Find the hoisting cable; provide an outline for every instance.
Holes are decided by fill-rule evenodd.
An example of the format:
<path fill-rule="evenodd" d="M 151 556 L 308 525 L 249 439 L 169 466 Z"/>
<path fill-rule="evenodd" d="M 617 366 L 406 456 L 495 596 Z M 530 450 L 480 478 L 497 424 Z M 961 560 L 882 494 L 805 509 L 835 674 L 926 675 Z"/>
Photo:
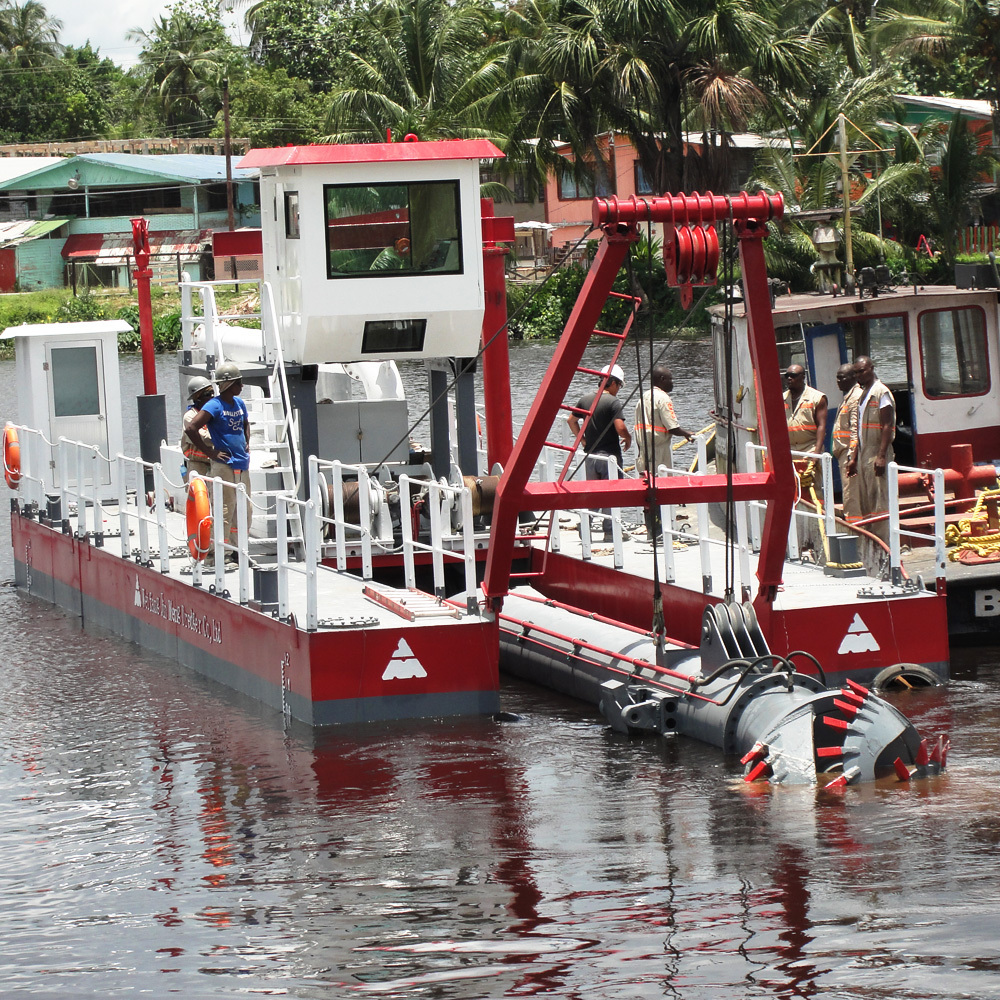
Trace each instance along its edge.
<path fill-rule="evenodd" d="M 482 345 L 473 357 L 465 359 L 459 370 L 447 384 L 430 402 L 421 414 L 410 424 L 405 433 L 372 468 L 377 469 L 385 465 L 390 457 L 401 444 L 409 442 L 411 434 L 436 406 L 456 385 L 460 377 L 473 370 L 477 362 L 497 337 L 507 330 L 511 321 L 522 311 L 554 276 L 558 271 L 558 267 L 553 267 L 545 277 L 505 321 Z M 573 254 L 589 237 L 595 228 L 592 224 L 570 249 L 564 258 L 564 262 L 570 260 Z"/>
<path fill-rule="evenodd" d="M 735 446 L 736 448 L 733 414 L 734 399 L 733 388 L 733 295 L 729 293 L 733 275 L 733 248 L 730 241 L 734 226 L 731 202 L 728 223 L 723 225 L 724 289 L 724 346 L 725 352 L 724 367 L 725 393 L 727 412 L 725 530 L 725 582 L 724 601 L 731 604 L 735 598 L 735 510 L 733 472 Z"/>
<path fill-rule="evenodd" d="M 648 513 L 645 518 L 653 551 L 653 610 L 651 628 L 658 652 L 662 652 L 665 645 L 665 624 L 662 593 L 659 578 L 658 541 L 662 536 L 663 526 L 660 522 L 656 501 L 655 484 L 658 468 L 657 455 L 655 449 L 653 359 L 653 338 L 652 311 L 648 310 L 644 322 L 649 345 L 649 384 L 648 397 L 643 385 L 643 367 L 641 360 L 638 331 L 633 338 L 635 345 L 639 400 L 636 411 L 637 419 L 636 423 L 641 425 L 636 444 L 638 454 L 643 457 L 646 498 Z M 647 289 L 652 288 L 652 237 L 651 214 L 646 204 L 646 243 Z M 631 251 L 627 258 L 627 270 L 630 290 L 635 288 L 632 255 Z M 660 524 L 660 536 L 656 530 L 656 524 Z M 669 450 L 669 433 L 666 444 Z"/>

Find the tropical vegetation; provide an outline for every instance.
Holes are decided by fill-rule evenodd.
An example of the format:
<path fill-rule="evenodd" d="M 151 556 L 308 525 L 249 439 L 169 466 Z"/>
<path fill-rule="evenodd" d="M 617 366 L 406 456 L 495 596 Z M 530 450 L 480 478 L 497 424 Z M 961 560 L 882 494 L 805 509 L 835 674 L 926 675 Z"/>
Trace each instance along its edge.
<path fill-rule="evenodd" d="M 627 136 L 654 193 L 726 187 L 732 174 L 734 135 L 748 130 L 766 138 L 751 185 L 784 193 L 789 204 L 802 212 L 837 207 L 844 191 L 837 144 L 844 115 L 857 261 L 926 272 L 931 264 L 913 253 L 918 237 L 925 234 L 946 264 L 959 254 L 958 231 L 980 214 L 997 215 L 1000 199 L 981 201 L 982 184 L 994 171 L 992 138 L 958 116 L 907 123 L 895 95 L 909 93 L 987 100 L 1000 123 L 1000 5 L 997 0 L 558 0 L 178 0 L 150 24 L 122 26 L 140 50 L 136 64 L 125 70 L 90 47 L 61 45 L 62 26 L 39 0 L 0 0 L 0 143 L 159 136 L 220 137 L 227 94 L 232 133 L 257 145 L 329 141 L 369 142 L 414 133 L 422 138 L 489 137 L 506 152 L 497 172 L 535 193 L 554 169 L 597 192 L 610 187 L 607 134 Z M 803 286 L 815 257 L 810 223 L 793 215 L 771 242 L 772 265 L 777 273 Z M 235 16 L 245 22 L 247 45 L 233 42 L 224 19 Z"/>

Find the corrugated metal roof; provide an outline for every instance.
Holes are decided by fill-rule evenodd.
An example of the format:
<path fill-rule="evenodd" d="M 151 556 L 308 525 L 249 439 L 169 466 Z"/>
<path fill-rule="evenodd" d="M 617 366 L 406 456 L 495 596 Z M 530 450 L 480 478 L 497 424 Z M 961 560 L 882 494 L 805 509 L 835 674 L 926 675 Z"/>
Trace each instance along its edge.
<path fill-rule="evenodd" d="M 121 153 L 86 153 L 74 158 L 82 161 L 112 165 L 132 170 L 154 174 L 176 180 L 201 181 L 226 181 L 225 156 L 208 154 L 143 154 Z M 232 157 L 233 180 L 246 180 L 256 178 L 259 170 L 236 167 L 239 157 Z"/>
<path fill-rule="evenodd" d="M 19 220 L 0 224 L 0 248 L 7 248 L 19 245 L 41 237 L 67 224 L 68 219 L 52 219 L 43 221 L 29 220 Z"/>
<path fill-rule="evenodd" d="M 0 184 L 62 162 L 64 158 L 60 157 L 0 157 Z"/>
<path fill-rule="evenodd" d="M 134 261 L 134 246 L 131 234 L 74 234 L 68 238 L 62 250 L 62 256 L 66 259 L 75 259 L 108 266 L 119 266 Z M 212 230 L 155 231 L 149 234 L 150 252 L 154 257 L 159 254 L 172 255 L 180 254 L 184 258 L 196 257 L 211 242 Z"/>
<path fill-rule="evenodd" d="M 151 180 L 161 183 L 195 184 L 204 182 L 213 183 L 225 181 L 225 157 L 220 155 L 175 154 L 88 153 L 69 158 L 30 158 L 34 164 L 28 169 L 6 178 L 0 173 L 0 190 L 64 188 L 71 177 L 81 186 L 111 187 Z M 233 177 L 236 182 L 255 179 L 260 171 L 237 168 L 233 159 Z"/>

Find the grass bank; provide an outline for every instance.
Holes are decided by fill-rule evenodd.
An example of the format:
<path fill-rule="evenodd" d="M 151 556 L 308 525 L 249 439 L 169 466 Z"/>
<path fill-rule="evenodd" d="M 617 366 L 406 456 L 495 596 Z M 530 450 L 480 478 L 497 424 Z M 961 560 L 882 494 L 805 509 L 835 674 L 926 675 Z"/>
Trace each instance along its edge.
<path fill-rule="evenodd" d="M 131 331 L 119 335 L 119 350 L 123 353 L 132 353 L 140 350 L 139 311 L 136 296 L 125 291 L 101 289 L 73 296 L 71 289 L 50 289 L 33 292 L 0 294 L 0 331 L 25 324 L 54 323 L 122 319 L 129 323 Z M 154 346 L 158 353 L 175 350 L 181 346 L 180 293 L 177 287 L 153 287 L 151 291 Z M 239 296 L 224 289 L 217 289 L 216 298 L 220 311 L 246 311 L 246 294 Z M 0 358 L 13 358 L 13 343 L 4 340 L 0 345 Z M 242 308 L 234 309 L 237 300 Z"/>

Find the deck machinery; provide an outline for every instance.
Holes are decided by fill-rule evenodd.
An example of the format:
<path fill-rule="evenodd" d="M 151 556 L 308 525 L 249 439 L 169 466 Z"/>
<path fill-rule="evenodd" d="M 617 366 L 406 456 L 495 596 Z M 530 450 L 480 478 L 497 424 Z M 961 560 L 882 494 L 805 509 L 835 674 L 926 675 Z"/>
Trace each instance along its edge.
<path fill-rule="evenodd" d="M 615 730 L 692 736 L 742 758 L 746 779 L 812 783 L 833 771 L 831 785 L 895 774 L 902 779 L 942 768 L 948 750 L 942 737 L 931 750 L 904 716 L 861 684 L 848 679 L 842 688 L 827 688 L 820 664 L 807 653 L 772 654 L 767 641 L 782 573 L 796 486 L 787 434 L 763 248 L 768 220 L 780 218 L 784 208 L 780 195 L 715 196 L 708 194 L 636 199 L 596 198 L 592 222 L 604 234 L 583 288 L 498 485 L 493 510 L 492 535 L 483 588 L 501 623 L 501 663 L 506 670 L 596 703 Z M 681 288 L 681 301 L 690 305 L 692 285 L 714 285 L 721 252 L 717 224 L 731 222 L 737 238 L 758 399 L 761 439 L 769 448 L 769 466 L 764 472 L 591 481 L 571 480 L 570 459 L 555 482 L 528 482 L 548 437 L 576 373 L 601 374 L 580 364 L 592 336 L 611 336 L 595 326 L 641 223 L 664 224 L 664 262 L 670 283 Z M 570 562 L 538 549 L 529 574 L 531 590 L 510 590 L 512 554 L 521 512 L 692 503 L 719 503 L 760 498 L 768 501 L 758 568 L 758 591 L 752 603 L 692 601 L 685 615 L 701 614 L 701 646 L 667 641 L 660 593 L 651 584 L 653 621 L 648 631 L 552 596 L 572 592 L 577 578 Z M 623 577 L 610 568 L 602 586 L 612 592 Z M 795 658 L 814 663 L 808 674 L 796 670 Z"/>

